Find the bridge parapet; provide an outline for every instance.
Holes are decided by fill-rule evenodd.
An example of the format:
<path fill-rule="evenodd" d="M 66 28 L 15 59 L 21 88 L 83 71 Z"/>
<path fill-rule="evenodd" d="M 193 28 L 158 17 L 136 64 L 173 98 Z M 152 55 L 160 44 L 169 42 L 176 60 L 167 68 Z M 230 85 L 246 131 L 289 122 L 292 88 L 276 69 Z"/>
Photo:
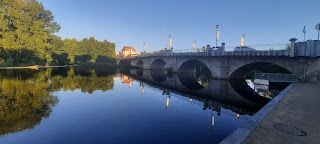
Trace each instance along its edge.
<path fill-rule="evenodd" d="M 289 56 L 289 51 L 287 50 L 270 50 L 266 51 L 235 51 L 225 52 L 225 55 L 223 56 Z"/>
<path fill-rule="evenodd" d="M 228 46 L 227 48 L 223 42 L 222 46 L 217 47 L 210 47 L 209 45 L 206 47 L 200 48 L 186 49 L 164 50 L 156 52 L 150 53 L 146 53 L 140 56 L 141 57 L 162 56 L 202 56 L 200 57 L 207 56 L 289 56 L 290 44 L 285 43 L 267 44 L 252 45 L 244 46 Z"/>
<path fill-rule="evenodd" d="M 197 56 L 201 57 L 206 56 L 218 57 L 225 56 L 272 56 L 295 57 L 320 57 L 320 40 L 309 40 L 304 42 L 291 42 L 290 44 L 286 43 L 264 44 L 260 44 L 244 46 L 230 46 L 226 47 L 224 44 L 216 48 L 208 45 L 207 47 L 190 49 L 167 49 L 159 51 L 148 53 L 144 53 L 137 57 L 132 57 L 120 58 L 123 59 L 130 59 L 144 57 L 158 57 L 169 56 L 167 57 L 174 56 L 193 56 L 197 57 Z"/>
<path fill-rule="evenodd" d="M 295 43 L 294 50 L 294 55 L 297 56 L 304 56 L 315 57 L 319 57 L 320 55 L 320 41 L 318 40 L 310 40 L 303 42 L 299 42 Z"/>
<path fill-rule="evenodd" d="M 218 48 L 207 46 L 208 47 L 189 49 L 174 49 L 157 51 L 150 53 L 145 53 L 138 57 L 143 57 L 166 56 L 202 56 L 200 57 L 207 56 L 263 56 L 276 56 L 293 57 L 297 56 L 302 57 L 300 56 L 307 57 L 320 57 L 320 41 L 314 40 L 315 41 L 309 40 L 309 41 L 294 43 L 296 42 L 291 42 L 290 44 L 286 43 L 265 44 L 261 44 L 242 46 L 229 46 L 227 47 L 224 45 L 217 47 Z M 129 57 L 125 59 L 135 58 L 133 57 Z"/>

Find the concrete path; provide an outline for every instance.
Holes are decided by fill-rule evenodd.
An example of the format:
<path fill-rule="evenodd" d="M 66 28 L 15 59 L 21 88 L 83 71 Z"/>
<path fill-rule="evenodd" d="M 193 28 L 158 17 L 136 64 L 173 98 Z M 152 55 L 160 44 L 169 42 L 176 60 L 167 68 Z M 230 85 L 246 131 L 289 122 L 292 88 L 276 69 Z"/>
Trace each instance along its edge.
<path fill-rule="evenodd" d="M 260 123 L 255 128 L 243 142 L 243 143 L 248 144 L 284 144 L 288 143 L 292 144 L 296 143 L 303 144 L 307 143 L 310 144 L 320 144 L 320 85 L 305 84 L 295 83 L 289 91 Z"/>

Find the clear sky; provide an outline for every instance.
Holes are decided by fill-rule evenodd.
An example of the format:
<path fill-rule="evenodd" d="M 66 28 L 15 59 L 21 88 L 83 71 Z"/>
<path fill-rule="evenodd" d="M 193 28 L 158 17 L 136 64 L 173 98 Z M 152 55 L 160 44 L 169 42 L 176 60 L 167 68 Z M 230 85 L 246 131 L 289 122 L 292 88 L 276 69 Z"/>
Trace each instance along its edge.
<path fill-rule="evenodd" d="M 45 5 L 46 9 L 51 10 L 56 20 L 62 27 L 58 35 L 64 38 L 74 38 L 81 39 L 87 37 L 93 36 L 99 40 L 106 39 L 117 44 L 116 51 L 119 51 L 124 45 L 135 46 L 138 51 L 142 51 L 144 40 L 147 44 L 147 49 L 158 50 L 168 44 L 168 35 L 172 36 L 174 49 L 184 49 L 191 48 L 195 39 L 197 42 L 197 47 L 201 47 L 208 44 L 215 45 L 215 33 L 216 25 L 220 24 L 220 42 L 225 42 L 227 46 L 236 45 L 240 45 L 242 34 L 246 34 L 246 44 L 257 44 L 286 43 L 290 38 L 294 37 L 303 40 L 302 28 L 306 25 L 306 39 L 317 39 L 317 32 L 315 29 L 315 25 L 320 22 L 320 0 L 38 0 Z"/>

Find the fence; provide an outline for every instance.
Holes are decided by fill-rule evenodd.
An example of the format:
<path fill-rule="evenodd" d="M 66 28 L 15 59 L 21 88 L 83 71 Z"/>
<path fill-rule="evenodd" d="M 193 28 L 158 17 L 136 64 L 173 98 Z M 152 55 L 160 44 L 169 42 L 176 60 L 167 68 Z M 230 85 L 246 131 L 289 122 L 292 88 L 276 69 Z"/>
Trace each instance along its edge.
<path fill-rule="evenodd" d="M 227 46 L 225 49 L 225 51 L 248 51 L 252 50 L 257 51 L 267 51 L 284 50 L 288 50 L 290 45 L 287 43 L 275 43 L 273 44 L 257 44 L 253 45 L 239 46 Z"/>
<path fill-rule="evenodd" d="M 286 43 L 275 43 L 273 44 L 258 44 L 254 45 L 238 46 L 221 46 L 216 48 L 214 47 L 191 48 L 189 49 L 176 49 L 162 50 L 145 53 L 141 54 L 139 57 L 161 56 L 289 56 L 289 51 L 290 45 Z M 131 58 L 133 57 L 126 57 L 128 58 L 123 58 L 126 59 Z"/>
<path fill-rule="evenodd" d="M 260 79 L 267 80 L 271 82 L 296 82 L 297 80 L 297 78 L 295 74 L 290 74 L 274 73 L 256 73 L 255 75 L 255 79 Z"/>

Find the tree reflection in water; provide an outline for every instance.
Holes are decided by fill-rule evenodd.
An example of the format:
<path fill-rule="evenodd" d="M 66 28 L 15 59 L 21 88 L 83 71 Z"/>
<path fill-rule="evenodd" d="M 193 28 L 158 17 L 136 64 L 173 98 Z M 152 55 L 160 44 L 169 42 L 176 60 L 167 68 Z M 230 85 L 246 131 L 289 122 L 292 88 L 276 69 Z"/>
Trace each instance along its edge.
<path fill-rule="evenodd" d="M 0 135 L 11 133 L 19 131 L 26 129 L 30 129 L 39 124 L 42 118 L 48 118 L 51 112 L 51 109 L 58 101 L 57 97 L 52 96 L 48 90 L 50 89 L 51 85 L 47 77 L 44 76 L 46 72 L 39 72 L 35 74 L 27 75 L 29 73 L 33 73 L 28 70 L 26 71 L 1 71 L 0 80 L 1 81 L 0 88 L 0 125 L 1 123 L 0 131 Z"/>
<path fill-rule="evenodd" d="M 1 80 L 0 89 L 0 135 L 3 135 L 20 131 L 27 129 L 31 129 L 40 124 L 41 120 L 49 117 L 53 107 L 59 102 L 58 98 L 52 95 L 52 92 L 63 90 L 74 90 L 79 89 L 83 92 L 92 93 L 97 90 L 107 91 L 113 89 L 114 85 L 113 76 L 116 70 L 93 70 L 85 71 L 75 68 L 65 68 L 61 69 L 49 69 L 36 71 L 32 70 L 0 70 L 0 82 Z"/>

